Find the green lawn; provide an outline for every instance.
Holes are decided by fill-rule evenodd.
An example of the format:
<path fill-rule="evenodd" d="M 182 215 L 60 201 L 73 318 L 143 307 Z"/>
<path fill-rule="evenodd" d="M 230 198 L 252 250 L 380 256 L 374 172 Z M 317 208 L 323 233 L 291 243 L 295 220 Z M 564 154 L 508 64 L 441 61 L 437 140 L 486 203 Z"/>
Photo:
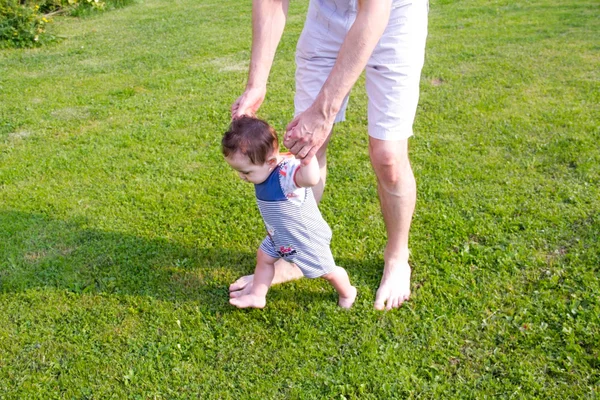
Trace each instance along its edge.
<path fill-rule="evenodd" d="M 0 50 L 0 399 L 344 398 L 349 399 L 426 398 L 598 398 L 600 394 L 600 41 L 600 5 L 597 1 L 505 0 L 435 0 L 431 2 L 428 46 L 411 155 L 420 191 L 412 231 L 413 297 L 401 309 L 383 313 L 371 309 L 381 270 L 385 235 L 366 147 L 366 97 L 362 78 L 353 92 L 347 121 L 339 126 L 330 149 L 330 177 L 321 210 L 334 231 L 333 254 L 359 288 L 359 300 L 350 312 L 337 309 L 335 292 L 322 280 L 302 280 L 273 288 L 266 310 L 237 310 L 228 305 L 227 287 L 237 276 L 253 271 L 254 253 L 264 234 L 250 185 L 241 182 L 222 160 L 219 145 L 229 117 L 229 107 L 244 87 L 250 47 L 250 2 L 145 0 L 129 7 L 85 18 L 56 18 L 50 28 L 62 41 L 36 50 Z M 308 0 L 291 2 L 288 26 L 272 72 L 268 96 L 260 114 L 281 131 L 293 115 L 294 51 Z"/>

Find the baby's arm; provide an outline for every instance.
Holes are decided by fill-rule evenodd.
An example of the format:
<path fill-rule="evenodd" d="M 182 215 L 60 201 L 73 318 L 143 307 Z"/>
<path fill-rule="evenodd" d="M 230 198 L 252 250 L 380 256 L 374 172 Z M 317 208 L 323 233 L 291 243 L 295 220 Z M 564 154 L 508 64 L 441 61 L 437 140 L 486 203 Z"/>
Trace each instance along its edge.
<path fill-rule="evenodd" d="M 317 158 L 313 157 L 309 164 L 304 166 L 300 166 L 295 172 L 294 181 L 298 187 L 312 187 L 318 184 L 321 178 L 319 164 L 318 166 Z"/>

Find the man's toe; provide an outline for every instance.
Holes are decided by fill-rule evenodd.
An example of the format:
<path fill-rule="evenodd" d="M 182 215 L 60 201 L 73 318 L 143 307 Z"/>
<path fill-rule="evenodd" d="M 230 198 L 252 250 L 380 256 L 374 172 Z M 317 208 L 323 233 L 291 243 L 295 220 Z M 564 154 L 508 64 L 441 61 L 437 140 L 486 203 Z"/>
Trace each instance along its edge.
<path fill-rule="evenodd" d="M 386 310 L 388 310 L 388 311 L 393 309 L 394 301 L 394 299 L 389 297 L 386 303 Z"/>
<path fill-rule="evenodd" d="M 384 310 L 385 306 L 386 300 L 388 300 L 389 293 L 388 292 L 385 288 L 381 288 L 377 291 L 376 295 L 376 299 L 374 304 L 374 308 L 378 310 Z"/>
<path fill-rule="evenodd" d="M 232 292 L 241 290 L 245 288 L 248 284 L 252 282 L 253 276 L 251 275 L 247 275 L 249 276 L 244 276 L 238 279 L 233 283 L 229 286 L 229 291 Z"/>
<path fill-rule="evenodd" d="M 384 310 L 385 306 L 385 305 L 384 301 L 376 300 L 374 304 L 374 308 L 377 310 Z"/>

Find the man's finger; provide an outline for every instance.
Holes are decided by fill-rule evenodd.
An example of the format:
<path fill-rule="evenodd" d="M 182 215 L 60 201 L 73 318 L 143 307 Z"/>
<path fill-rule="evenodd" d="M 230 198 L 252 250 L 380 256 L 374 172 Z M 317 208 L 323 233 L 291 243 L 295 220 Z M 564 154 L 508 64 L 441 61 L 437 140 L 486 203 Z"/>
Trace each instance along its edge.
<path fill-rule="evenodd" d="M 312 146 L 311 140 L 311 136 L 308 134 L 299 132 L 299 129 L 295 129 L 297 130 L 294 130 L 294 136 L 292 136 L 292 139 L 299 143 L 301 143 L 303 146 L 308 145 L 308 146 Z"/>
<path fill-rule="evenodd" d="M 304 145 L 299 142 L 296 142 L 290 149 L 289 147 L 290 152 L 295 155 L 297 156 L 302 149 L 303 149 Z"/>
<path fill-rule="evenodd" d="M 294 130 L 294 129 L 298 124 L 298 117 L 300 116 L 296 116 L 286 127 L 286 134 L 287 134 Z"/>
<path fill-rule="evenodd" d="M 297 141 L 302 138 L 298 129 L 292 128 L 292 129 L 286 132 L 284 136 L 284 141 L 286 137 L 289 140 L 293 141 Z"/>
<path fill-rule="evenodd" d="M 284 139 L 284 145 L 287 149 L 291 149 L 296 143 L 297 142 L 292 140 L 286 139 Z"/>
<path fill-rule="evenodd" d="M 310 152 L 311 148 L 312 147 L 304 146 L 298 153 L 296 156 L 298 158 L 304 159 Z"/>
<path fill-rule="evenodd" d="M 318 150 L 316 147 L 312 147 L 308 153 L 302 160 L 301 165 L 305 166 L 309 164 L 312 159 L 315 155 Z"/>
<path fill-rule="evenodd" d="M 286 132 L 283 137 L 284 139 L 284 143 L 288 148 L 287 144 L 290 144 L 294 142 L 295 141 L 292 137 L 292 133 L 290 132 Z"/>
<path fill-rule="evenodd" d="M 244 115 L 244 111 L 243 113 L 244 108 L 242 107 L 241 106 L 241 101 L 237 101 L 233 104 L 232 109 L 232 119 L 236 119 L 239 118 Z"/>
<path fill-rule="evenodd" d="M 286 148 L 290 149 L 295 143 L 296 142 L 284 137 L 284 141 L 283 143 Z"/>

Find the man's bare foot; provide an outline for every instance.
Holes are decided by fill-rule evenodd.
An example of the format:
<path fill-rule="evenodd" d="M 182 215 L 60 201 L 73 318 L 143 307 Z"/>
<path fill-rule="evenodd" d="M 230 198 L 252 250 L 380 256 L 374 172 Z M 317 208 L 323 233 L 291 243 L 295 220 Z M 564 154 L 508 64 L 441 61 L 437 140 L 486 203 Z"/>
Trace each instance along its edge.
<path fill-rule="evenodd" d="M 230 298 L 236 298 L 242 296 L 247 295 L 251 292 L 254 275 L 247 275 L 247 276 L 243 276 L 235 281 L 234 283 L 229 286 Z"/>
<path fill-rule="evenodd" d="M 275 264 L 274 275 L 272 284 L 277 284 L 294 280 L 303 277 L 302 271 L 297 266 L 282 259 L 280 259 Z M 230 298 L 238 298 L 245 295 L 249 295 L 251 291 L 254 275 L 248 275 L 240 278 L 230 285 L 229 290 Z"/>
<path fill-rule="evenodd" d="M 409 299 L 411 293 L 410 290 L 411 268 L 408 262 L 396 263 L 398 264 L 387 263 L 385 266 L 380 286 L 376 294 L 376 299 L 374 305 L 375 309 L 381 310 L 385 309 L 389 310 L 400 307 L 403 302 Z"/>
<path fill-rule="evenodd" d="M 345 297 L 340 296 L 338 301 L 338 305 L 343 308 L 347 309 L 351 308 L 357 296 L 357 291 L 356 287 L 352 286 L 350 290 L 350 295 Z"/>
<path fill-rule="evenodd" d="M 244 295 L 237 298 L 231 298 L 229 302 L 233 305 L 239 308 L 264 308 L 266 304 L 266 297 L 252 295 Z"/>

